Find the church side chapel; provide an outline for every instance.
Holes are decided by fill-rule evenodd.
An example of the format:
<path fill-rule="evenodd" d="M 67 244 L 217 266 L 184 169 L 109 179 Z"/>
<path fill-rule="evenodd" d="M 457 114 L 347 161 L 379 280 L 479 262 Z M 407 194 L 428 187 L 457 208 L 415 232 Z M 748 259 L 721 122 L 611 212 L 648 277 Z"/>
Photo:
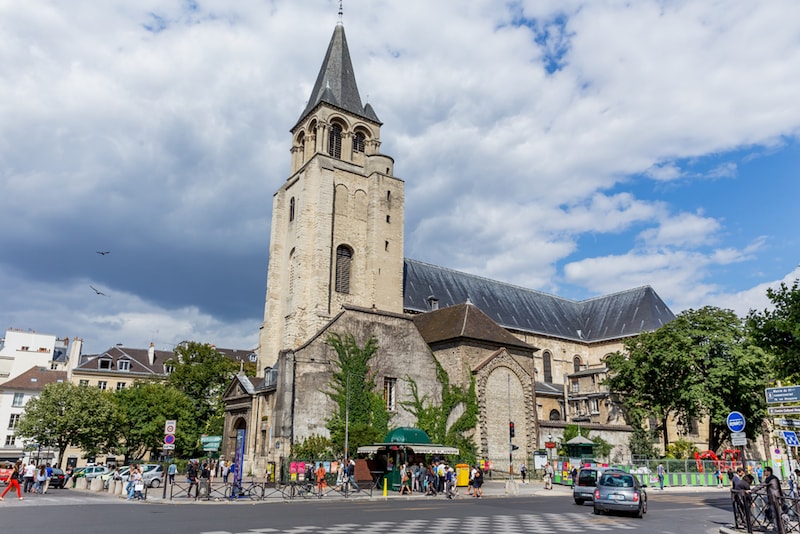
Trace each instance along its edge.
<path fill-rule="evenodd" d="M 374 339 L 377 348 L 369 364 L 375 392 L 381 394 L 389 415 L 388 428 L 418 426 L 412 407 L 416 398 L 435 406 L 443 402 L 443 390 L 463 392 L 462 400 L 447 407 L 447 424 L 471 422 L 458 436 L 471 443 L 477 457 L 493 461 L 496 470 L 509 469 L 509 421 L 515 425 L 513 461 L 516 467 L 562 434 L 566 425 L 579 423 L 611 442 L 614 461 L 627 460 L 630 429 L 602 383 L 605 374 L 604 355 L 623 349 L 622 340 L 670 322 L 675 316 L 651 287 L 641 287 L 580 302 L 404 258 L 404 180 L 394 175 L 394 159 L 380 152 L 382 124 L 371 104 L 362 104 L 339 10 L 339 17 L 307 104 L 290 134 L 291 175 L 274 194 L 264 319 L 259 333 L 258 376 L 237 375 L 225 392 L 226 411 L 222 453 L 228 459 L 240 453 L 245 472 L 259 473 L 289 457 L 292 445 L 317 435 L 329 437 L 327 422 L 340 408 L 331 396 L 333 376 L 341 369 L 329 339 L 350 336 L 359 347 Z"/>

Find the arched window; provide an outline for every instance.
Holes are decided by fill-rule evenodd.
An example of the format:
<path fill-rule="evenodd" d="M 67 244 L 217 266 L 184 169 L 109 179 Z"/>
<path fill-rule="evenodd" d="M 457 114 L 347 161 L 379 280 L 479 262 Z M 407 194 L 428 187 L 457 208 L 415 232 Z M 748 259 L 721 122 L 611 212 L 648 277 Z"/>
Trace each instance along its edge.
<path fill-rule="evenodd" d="M 580 356 L 576 355 L 573 360 L 574 372 L 576 373 L 580 371 L 582 365 L 582 361 Z"/>
<path fill-rule="evenodd" d="M 549 414 L 549 420 L 552 421 L 557 421 L 561 420 L 561 416 L 560 411 L 556 409 L 552 409 Z"/>
<path fill-rule="evenodd" d="M 358 152 L 362 153 L 365 152 L 365 136 L 362 132 L 357 132 L 354 137 L 353 144 L 353 148 L 354 152 Z"/>
<path fill-rule="evenodd" d="M 341 158 L 342 133 L 342 129 L 341 125 L 335 123 L 331 125 L 329 135 L 329 139 L 328 154 L 336 158 Z"/>
<path fill-rule="evenodd" d="M 337 249 L 336 254 L 335 292 L 350 294 L 350 278 L 351 274 L 352 250 L 348 247 L 344 245 L 340 245 Z"/>
<path fill-rule="evenodd" d="M 299 135 L 298 140 L 298 144 L 301 156 L 300 158 L 301 162 L 305 162 L 305 133 L 301 132 Z"/>
<path fill-rule="evenodd" d="M 551 355 L 547 350 L 543 354 L 543 369 L 544 381 L 547 383 L 553 383 L 552 374 L 552 368 Z"/>
<path fill-rule="evenodd" d="M 289 211 L 289 222 L 293 221 L 295 217 L 295 199 L 293 196 L 290 200 Z"/>
<path fill-rule="evenodd" d="M 289 291 L 289 296 L 293 295 L 295 290 L 296 268 L 296 262 L 295 249 L 292 249 L 289 256 L 289 282 L 288 287 Z"/>

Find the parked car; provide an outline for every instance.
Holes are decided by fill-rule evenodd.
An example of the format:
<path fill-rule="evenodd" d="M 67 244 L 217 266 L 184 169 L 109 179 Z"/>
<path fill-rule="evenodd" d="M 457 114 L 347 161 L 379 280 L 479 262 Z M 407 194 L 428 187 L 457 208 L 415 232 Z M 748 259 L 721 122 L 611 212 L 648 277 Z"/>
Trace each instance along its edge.
<path fill-rule="evenodd" d="M 112 470 L 105 474 L 100 477 L 104 480 L 104 487 L 108 489 L 109 482 L 113 479 L 114 471 Z M 130 468 L 130 466 L 124 466 L 119 468 L 119 475 L 122 480 L 127 480 L 127 476 Z"/>
<path fill-rule="evenodd" d="M 636 477 L 624 472 L 615 471 L 603 473 L 598 480 L 594 493 L 593 505 L 595 515 L 610 511 L 618 511 L 631 512 L 641 519 L 647 511 L 647 495 L 643 485 L 641 485 Z"/>
<path fill-rule="evenodd" d="M 138 464 L 142 471 L 143 477 L 143 482 L 151 488 L 155 488 L 159 487 L 162 481 L 164 471 L 161 464 Z M 119 471 L 121 479 L 126 482 L 129 478 L 130 466 L 123 466 Z M 113 472 L 109 472 L 108 474 L 102 476 L 105 481 L 106 479 L 106 487 L 113 476 Z"/>
<path fill-rule="evenodd" d="M 65 484 L 66 480 L 66 476 L 63 470 L 56 468 L 52 468 L 52 473 L 50 481 L 49 488 L 63 488 Z"/>
<path fill-rule="evenodd" d="M 0 484 L 6 484 L 9 477 L 13 471 L 14 464 L 10 462 L 0 462 Z"/>
<path fill-rule="evenodd" d="M 93 479 L 97 477 L 100 477 L 110 472 L 109 468 L 105 466 L 87 466 L 82 469 L 81 475 L 87 479 Z M 77 473 L 77 468 L 74 476 L 78 476 Z"/>
<path fill-rule="evenodd" d="M 581 505 L 586 501 L 593 501 L 595 488 L 599 477 L 605 472 L 615 472 L 624 473 L 624 471 L 614 468 L 584 467 L 579 471 L 576 483 L 573 488 L 573 497 L 576 504 Z"/>

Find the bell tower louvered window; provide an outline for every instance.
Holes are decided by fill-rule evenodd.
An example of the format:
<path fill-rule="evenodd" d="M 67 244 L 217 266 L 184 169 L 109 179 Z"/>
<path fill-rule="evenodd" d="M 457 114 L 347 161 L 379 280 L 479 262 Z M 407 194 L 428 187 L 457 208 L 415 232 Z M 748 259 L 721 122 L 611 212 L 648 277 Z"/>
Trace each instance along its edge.
<path fill-rule="evenodd" d="M 363 133 L 357 132 L 354 137 L 353 148 L 354 152 L 358 152 L 362 153 L 365 152 L 365 137 Z"/>
<path fill-rule="evenodd" d="M 334 123 L 330 129 L 329 135 L 329 139 L 328 154 L 336 158 L 341 158 L 342 136 L 342 129 L 341 125 Z"/>
<path fill-rule="evenodd" d="M 352 256 L 353 255 L 352 251 L 348 246 L 341 245 L 337 248 L 336 257 L 335 290 L 336 292 L 350 294 L 350 283 Z"/>

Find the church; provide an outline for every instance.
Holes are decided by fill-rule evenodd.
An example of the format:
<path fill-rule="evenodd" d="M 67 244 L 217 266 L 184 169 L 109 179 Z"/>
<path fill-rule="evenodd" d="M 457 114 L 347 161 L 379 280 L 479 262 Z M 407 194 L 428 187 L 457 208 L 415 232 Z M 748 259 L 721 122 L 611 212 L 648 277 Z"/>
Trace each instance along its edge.
<path fill-rule="evenodd" d="M 288 178 L 274 194 L 264 317 L 259 336 L 257 376 L 237 375 L 225 392 L 226 410 L 222 454 L 231 459 L 238 450 L 246 472 L 259 472 L 289 457 L 291 446 L 315 435 L 328 436 L 326 421 L 337 409 L 327 392 L 337 355 L 326 342 L 330 334 L 352 335 L 361 347 L 369 338 L 377 339 L 378 351 L 371 361 L 377 391 L 381 391 L 391 416 L 390 427 L 414 426 L 416 421 L 405 405 L 412 400 L 412 382 L 419 396 L 440 403 L 442 388 L 436 369 L 445 370 L 451 384 L 464 387 L 474 384 L 478 407 L 477 422 L 470 434 L 480 457 L 493 461 L 496 469 L 509 469 L 509 422 L 515 425 L 513 462 L 516 466 L 559 441 L 566 424 L 582 424 L 613 444 L 612 462 L 630 458 L 627 446 L 630 429 L 602 382 L 606 371 L 603 356 L 622 349 L 625 338 L 660 328 L 675 316 L 651 287 L 640 287 L 579 302 L 426 263 L 404 257 L 404 180 L 394 174 L 394 159 L 381 152 L 381 122 L 371 104 L 362 104 L 340 14 L 307 105 L 291 130 L 291 168 Z"/>

